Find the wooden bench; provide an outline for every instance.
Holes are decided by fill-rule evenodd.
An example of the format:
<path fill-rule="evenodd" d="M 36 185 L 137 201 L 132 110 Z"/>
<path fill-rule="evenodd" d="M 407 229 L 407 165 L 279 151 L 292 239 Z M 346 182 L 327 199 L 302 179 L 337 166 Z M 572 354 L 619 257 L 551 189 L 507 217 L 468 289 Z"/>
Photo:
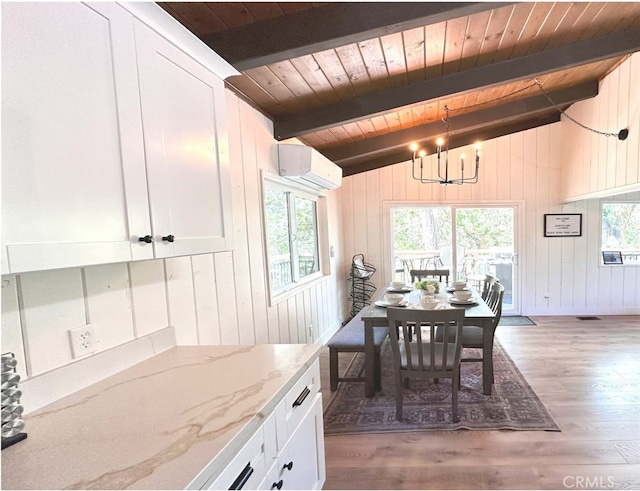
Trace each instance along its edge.
<path fill-rule="evenodd" d="M 338 356 L 339 352 L 344 352 L 355 353 L 360 352 L 364 353 L 365 349 L 364 328 L 364 323 L 360 317 L 356 316 L 343 327 L 331 338 L 327 344 L 330 352 L 330 391 L 336 391 L 339 382 L 365 382 L 364 376 L 354 377 L 343 377 L 339 376 L 338 363 Z M 375 350 L 374 367 L 375 385 L 377 391 L 381 386 L 381 374 L 380 349 L 388 335 L 388 327 L 374 327 L 373 334 Z"/>

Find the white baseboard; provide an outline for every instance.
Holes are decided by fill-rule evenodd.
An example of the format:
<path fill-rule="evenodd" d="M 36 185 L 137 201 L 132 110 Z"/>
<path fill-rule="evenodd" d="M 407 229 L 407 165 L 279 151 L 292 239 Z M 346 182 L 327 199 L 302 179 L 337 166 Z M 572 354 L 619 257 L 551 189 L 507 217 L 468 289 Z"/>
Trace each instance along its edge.
<path fill-rule="evenodd" d="M 600 315 L 640 315 L 640 307 L 618 307 L 610 309 L 605 309 L 589 307 L 585 307 L 583 308 L 558 308 L 536 309 L 528 309 L 520 315 L 527 316 L 574 316 L 578 315 L 582 316 L 587 315 L 591 315 L 595 316 Z"/>

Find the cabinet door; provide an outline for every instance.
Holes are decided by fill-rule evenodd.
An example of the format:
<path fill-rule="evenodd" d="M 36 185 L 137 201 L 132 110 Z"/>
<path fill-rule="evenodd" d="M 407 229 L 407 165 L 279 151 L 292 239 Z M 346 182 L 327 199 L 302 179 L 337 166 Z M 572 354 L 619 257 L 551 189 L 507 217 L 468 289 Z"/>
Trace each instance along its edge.
<path fill-rule="evenodd" d="M 282 489 L 321 489 L 326 478 L 325 469 L 324 438 L 322 412 L 322 395 L 318 393 L 310 410 L 294 432 L 278 458 L 283 484 Z"/>
<path fill-rule="evenodd" d="M 115 3 L 87 4 L 75 3 L 14 3 L 2 3 L 2 219 L 3 273 L 39 270 L 152 258 L 152 247 L 138 241 L 138 236 L 148 235 L 150 231 L 132 16 Z"/>
<path fill-rule="evenodd" d="M 146 159 L 153 232 L 156 257 L 197 254 L 231 249 L 233 235 L 227 137 L 224 121 L 224 82 L 175 46 L 140 22 L 135 23 Z M 174 242 L 162 239 L 173 235 Z"/>

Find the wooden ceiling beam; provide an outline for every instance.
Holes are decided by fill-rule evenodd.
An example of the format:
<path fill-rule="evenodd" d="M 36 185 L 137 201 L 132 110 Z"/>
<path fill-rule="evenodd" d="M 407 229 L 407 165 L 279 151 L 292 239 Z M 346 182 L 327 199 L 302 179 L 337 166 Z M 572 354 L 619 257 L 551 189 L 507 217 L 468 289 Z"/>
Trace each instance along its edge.
<path fill-rule="evenodd" d="M 362 96 L 356 99 L 346 100 L 278 118 L 274 121 L 274 136 L 278 140 L 294 137 L 355 121 L 428 100 L 432 100 L 466 92 L 513 82 L 581 65 L 625 55 L 640 50 L 640 28 L 625 31 L 505 61 L 439 77 Z"/>
<path fill-rule="evenodd" d="M 516 2 L 340 2 L 327 5 L 202 36 L 202 41 L 238 70 L 242 71 L 378 37 L 477 13 L 509 5 Z"/>
<path fill-rule="evenodd" d="M 449 116 L 450 129 L 449 133 L 452 137 L 462 133 L 481 131 L 483 127 L 494 125 L 543 113 L 548 113 L 550 109 L 564 107 L 578 101 L 594 97 L 598 94 L 598 81 L 594 81 L 552 92 L 548 94 L 553 103 L 543 94 L 456 116 Z M 348 165 L 352 161 L 360 161 L 364 158 L 373 158 L 377 155 L 397 149 L 402 148 L 405 155 L 409 152 L 408 147 L 412 142 L 428 142 L 431 147 L 435 148 L 433 142 L 440 136 L 444 136 L 445 126 L 440 120 L 431 123 L 425 124 L 347 144 L 320 150 L 326 157 L 339 165 Z M 475 140 L 482 139 L 479 133 Z"/>
<path fill-rule="evenodd" d="M 468 133 L 455 136 L 450 139 L 450 149 L 458 148 L 473 143 L 479 139 L 483 141 L 531 129 L 560 121 L 560 112 L 553 112 L 553 113 L 535 117 L 524 120 L 496 126 L 483 128 L 480 132 Z M 410 160 L 411 154 L 407 151 L 397 151 L 373 158 L 369 158 L 347 165 L 341 165 L 343 172 L 343 177 L 345 177 L 392 165 Z"/>

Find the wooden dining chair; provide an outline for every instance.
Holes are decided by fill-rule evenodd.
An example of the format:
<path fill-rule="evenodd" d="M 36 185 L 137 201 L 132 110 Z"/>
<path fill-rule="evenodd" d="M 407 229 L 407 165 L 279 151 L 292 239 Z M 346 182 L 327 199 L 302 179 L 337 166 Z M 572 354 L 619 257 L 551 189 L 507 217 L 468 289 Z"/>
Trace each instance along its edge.
<path fill-rule="evenodd" d="M 487 347 L 492 354 L 493 350 L 495 332 L 501 317 L 503 297 L 505 289 L 503 285 L 499 283 L 494 283 L 491 287 L 488 295 L 485 301 L 494 313 L 495 317 L 491 325 L 491 332 L 487 342 L 491 344 Z M 463 348 L 475 348 L 484 349 L 484 331 L 482 326 L 464 325 L 462 332 L 461 343 Z M 484 362 L 483 356 L 478 357 L 463 357 L 461 362 Z M 492 382 L 494 381 L 493 368 L 493 354 L 488 362 L 488 368 Z M 443 340 L 442 331 L 442 326 L 437 330 L 436 338 L 439 342 Z M 451 341 L 457 333 L 449 327 L 449 334 L 448 339 Z"/>
<path fill-rule="evenodd" d="M 482 300 L 486 300 L 490 290 L 493 284 L 499 282 L 498 278 L 495 276 L 487 273 L 483 282 L 483 289 L 481 295 Z"/>
<path fill-rule="evenodd" d="M 449 283 L 450 269 L 431 269 L 419 270 L 413 269 L 410 270 L 411 282 L 414 283 L 417 281 L 427 278 L 431 278 L 435 279 L 437 278 L 440 283 L 444 281 L 447 285 Z"/>
<path fill-rule="evenodd" d="M 393 355 L 396 390 L 396 420 L 403 421 L 403 391 L 410 378 L 431 379 L 439 379 L 448 378 L 452 380 L 452 421 L 458 422 L 457 405 L 457 397 L 460 381 L 461 341 L 465 309 L 428 310 L 388 308 L 387 315 L 389 322 L 389 337 Z M 448 338 L 438 343 L 435 338 L 438 325 L 445 326 L 453 334 L 452 339 Z M 419 330 L 413 327 L 420 326 Z"/>

